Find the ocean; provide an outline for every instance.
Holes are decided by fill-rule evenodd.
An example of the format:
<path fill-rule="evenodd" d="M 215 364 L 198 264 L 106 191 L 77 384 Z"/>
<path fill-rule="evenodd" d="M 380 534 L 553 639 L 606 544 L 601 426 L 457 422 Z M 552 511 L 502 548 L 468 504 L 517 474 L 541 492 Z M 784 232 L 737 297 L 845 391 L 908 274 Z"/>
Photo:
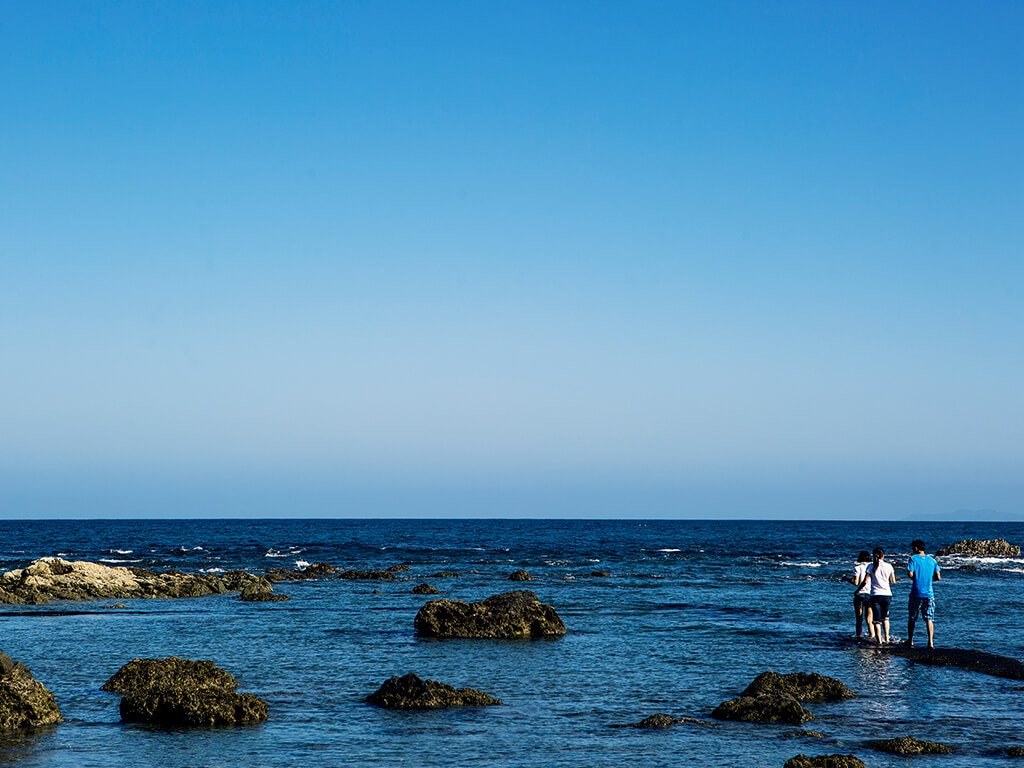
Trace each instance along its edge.
<path fill-rule="evenodd" d="M 855 753 L 869 766 L 905 766 L 909 760 L 869 750 L 866 741 L 907 735 L 952 744 L 956 753 L 911 762 L 957 768 L 1007 765 L 1006 747 L 1024 743 L 1024 683 L 955 669 L 924 666 L 853 644 L 852 586 L 841 582 L 860 550 L 882 545 L 895 563 L 905 562 L 913 538 L 925 539 L 929 553 L 964 538 L 1001 538 L 1024 545 L 1024 524 L 642 520 L 119 520 L 115 521 L 0 521 L 0 569 L 17 568 L 42 555 L 198 573 L 239 568 L 254 571 L 325 561 L 339 567 L 369 570 L 404 563 L 412 568 L 393 581 L 326 580 L 277 583 L 275 591 L 292 597 L 284 603 L 243 603 L 233 596 L 125 601 L 126 609 L 104 610 L 102 602 L 0 607 L 0 650 L 23 663 L 54 693 L 67 722 L 41 731 L 0 737 L 0 764 L 62 768 L 243 766 L 283 768 L 318 766 L 779 766 L 796 754 Z M 202 730 L 172 730 L 120 723 L 118 696 L 99 690 L 105 681 L 133 657 L 210 659 L 239 678 L 239 689 L 269 701 L 270 718 L 260 725 Z M 936 643 L 1024 659 L 1024 559 L 943 557 L 943 580 L 936 585 Z M 435 640 L 416 637 L 413 617 L 428 597 L 409 593 L 427 581 L 446 597 L 471 601 L 525 587 L 556 608 L 570 632 L 552 640 Z M 817 717 L 802 727 L 747 723 L 681 724 L 662 730 L 619 728 L 656 713 L 707 719 L 714 706 L 739 694 L 756 675 L 765 670 L 816 672 L 842 679 L 858 696 L 848 702 L 806 705 Z M 503 707 L 409 712 L 378 709 L 361 701 L 390 676 L 410 673 L 498 696 Z M 895 640 L 905 636 L 908 580 L 895 584 L 891 623 Z M 519 568 L 532 573 L 532 583 L 509 582 L 508 575 Z M 825 734 L 815 739 L 799 734 L 803 728 Z"/>

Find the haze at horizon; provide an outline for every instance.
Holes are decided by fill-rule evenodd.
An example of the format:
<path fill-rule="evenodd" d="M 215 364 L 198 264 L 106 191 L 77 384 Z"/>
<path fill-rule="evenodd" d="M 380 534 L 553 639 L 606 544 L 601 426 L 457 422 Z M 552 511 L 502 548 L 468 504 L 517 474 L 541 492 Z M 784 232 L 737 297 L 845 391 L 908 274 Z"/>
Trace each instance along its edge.
<path fill-rule="evenodd" d="M 1017 4 L 824 7 L 813 3 L 334 4 L 42 3 L 8 8 L 0 32 L 0 141 L 5 148 L 0 213 L 0 517 L 421 515 L 895 518 L 981 509 L 1024 515 L 1024 372 L 1020 291 L 1024 284 L 1021 9 Z"/>

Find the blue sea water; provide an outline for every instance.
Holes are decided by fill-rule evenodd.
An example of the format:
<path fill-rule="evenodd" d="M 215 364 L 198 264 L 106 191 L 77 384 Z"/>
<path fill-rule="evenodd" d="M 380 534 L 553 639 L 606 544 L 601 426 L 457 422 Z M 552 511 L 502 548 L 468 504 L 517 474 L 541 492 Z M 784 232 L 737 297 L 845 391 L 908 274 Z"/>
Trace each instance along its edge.
<path fill-rule="evenodd" d="M 99 602 L 0 607 L 0 650 L 23 662 L 55 695 L 67 722 L 39 732 L 0 737 L 0 764 L 69 768 L 239 766 L 289 767 L 328 766 L 780 766 L 794 754 L 856 753 L 871 767 L 906 765 L 906 759 L 870 751 L 866 741 L 905 735 L 951 743 L 957 753 L 914 762 L 955 768 L 1006 765 L 1005 747 L 1024 744 L 1024 684 L 956 669 L 920 666 L 852 644 L 852 587 L 841 581 L 859 550 L 881 544 L 896 563 L 905 562 L 911 538 L 923 537 L 930 551 L 963 538 L 1001 538 L 1024 544 L 1024 524 L 729 521 L 344 520 L 0 521 L 0 569 L 20 567 L 41 555 L 189 571 L 241 568 L 253 571 L 325 561 L 344 568 L 377 569 L 404 562 L 412 568 L 385 582 L 330 580 L 278 583 L 290 602 L 246 604 L 231 596 L 126 602 L 126 609 L 104 610 Z M 238 677 L 240 689 L 268 700 L 271 719 L 260 725 L 202 730 L 168 730 L 119 722 L 118 697 L 98 689 L 131 658 L 173 656 L 212 660 Z M 937 594 L 936 643 L 1024 658 L 1024 559 L 945 558 Z M 409 592 L 426 581 L 454 599 L 473 600 L 525 586 L 557 609 L 570 631 L 555 641 L 435 640 L 416 637 L 412 620 L 426 598 Z M 738 723 L 688 724 L 657 731 L 615 727 L 661 712 L 703 718 L 765 670 L 818 672 L 840 678 L 859 695 L 850 702 L 808 705 L 817 718 L 804 726 L 825 735 L 812 740 L 790 726 Z M 387 677 L 410 673 L 494 694 L 504 707 L 416 712 L 387 711 L 362 703 Z M 905 635 L 908 581 L 894 586 L 892 634 Z M 509 573 L 524 567 L 536 578 L 528 584 L 508 582 Z M 458 571 L 460 577 L 434 577 L 439 571 Z"/>

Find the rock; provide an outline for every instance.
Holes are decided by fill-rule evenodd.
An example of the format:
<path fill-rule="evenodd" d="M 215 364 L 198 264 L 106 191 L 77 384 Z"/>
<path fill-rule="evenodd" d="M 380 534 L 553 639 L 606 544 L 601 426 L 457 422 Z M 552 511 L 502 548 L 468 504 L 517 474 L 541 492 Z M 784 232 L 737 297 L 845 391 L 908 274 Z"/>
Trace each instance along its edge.
<path fill-rule="evenodd" d="M 586 575 L 589 577 L 596 578 L 600 578 L 609 577 L 610 573 L 606 571 L 602 571 L 598 570 L 599 571 L 593 571 Z"/>
<path fill-rule="evenodd" d="M 102 606 L 101 605 L 101 609 L 105 610 L 116 609 L 124 609 L 127 607 L 124 603 L 115 604 Z"/>
<path fill-rule="evenodd" d="M 628 727 L 647 729 L 655 729 L 666 728 L 676 724 L 684 723 L 688 723 L 704 725 L 713 725 L 710 722 L 690 717 L 675 717 L 665 714 L 659 713 L 648 717 L 641 721 Z"/>
<path fill-rule="evenodd" d="M 422 679 L 414 674 L 408 674 L 402 677 L 395 676 L 385 681 L 375 693 L 366 697 L 364 701 L 385 708 L 412 709 L 421 709 L 475 706 L 500 705 L 501 701 L 483 692 L 471 688 L 456 689 L 449 685 L 432 680 Z"/>
<path fill-rule="evenodd" d="M 950 746 L 936 742 L 921 740 L 912 737 L 907 736 L 898 738 L 868 742 L 868 746 L 877 751 L 900 755 L 945 754 L 950 754 L 955 750 Z"/>
<path fill-rule="evenodd" d="M 209 661 L 196 661 L 173 657 L 164 659 L 136 659 L 124 665 L 101 689 L 123 694 L 120 710 L 122 719 L 129 722 L 141 722 L 173 726 L 197 727 L 258 722 L 268 718 L 267 703 L 253 695 L 236 693 L 237 681 L 234 676 Z"/>
<path fill-rule="evenodd" d="M 980 569 L 978 566 L 969 564 L 959 566 L 957 570 L 964 571 L 979 571 Z"/>
<path fill-rule="evenodd" d="M 754 697 L 743 696 L 723 702 L 713 711 L 711 716 L 716 719 L 752 722 L 784 723 L 798 725 L 813 719 L 814 715 L 803 707 L 794 697 L 784 694 L 766 694 Z"/>
<path fill-rule="evenodd" d="M 984 540 L 966 539 L 958 542 L 948 547 L 942 548 L 936 552 L 936 556 L 955 555 L 987 556 L 998 557 L 1021 557 L 1021 547 L 1014 545 L 1003 539 Z"/>
<path fill-rule="evenodd" d="M 62 717 L 54 697 L 44 685 L 35 679 L 25 665 L 14 661 L 4 653 L 0 653 L 0 732 L 42 726 L 62 722 Z"/>
<path fill-rule="evenodd" d="M 290 599 L 289 595 L 277 594 L 270 590 L 265 590 L 255 586 L 249 586 L 242 590 L 240 596 L 240 600 L 248 602 L 268 602 L 285 601 Z"/>
<path fill-rule="evenodd" d="M 461 574 L 457 572 L 447 571 L 442 571 L 430 575 L 433 578 L 460 578 Z"/>
<path fill-rule="evenodd" d="M 840 701 L 854 698 L 855 694 L 839 680 L 814 673 L 793 673 L 782 675 L 771 670 L 757 676 L 753 682 L 742 692 L 741 696 L 748 697 L 770 694 L 787 694 L 799 701 L 824 702 Z"/>
<path fill-rule="evenodd" d="M 241 571 L 233 571 L 223 574 L 188 574 L 173 570 L 162 572 L 131 568 L 115 567 L 84 561 L 66 561 L 59 558 L 41 558 L 23 569 L 17 569 L 0 574 L 0 601 L 11 604 L 41 604 L 56 600 L 74 600 L 196 597 L 241 590 L 246 586 L 254 584 L 269 584 L 266 579 Z"/>
<path fill-rule="evenodd" d="M 339 569 L 325 562 L 316 562 L 302 569 L 286 569 L 280 568 L 270 569 L 265 576 L 272 582 L 317 579 L 336 575 L 340 573 Z"/>
<path fill-rule="evenodd" d="M 356 570 L 348 570 L 340 573 L 339 578 L 350 580 L 393 580 L 398 578 L 394 572 L 387 570 L 374 570 L 370 571 Z"/>
<path fill-rule="evenodd" d="M 847 755 L 838 754 L 810 757 L 800 754 L 786 761 L 783 768 L 866 768 L 865 764 L 853 754 Z"/>
<path fill-rule="evenodd" d="M 952 666 L 966 670 L 1008 679 L 1024 680 L 1024 663 L 1011 658 L 969 649 L 912 647 L 898 644 L 880 647 L 883 652 L 902 657 L 914 662 L 934 666 Z"/>
<path fill-rule="evenodd" d="M 1014 747 L 1010 747 L 1006 750 L 1008 757 L 1024 757 L 1024 747 L 1018 746 L 1012 746 Z"/>
<path fill-rule="evenodd" d="M 532 575 L 525 570 L 520 569 L 512 573 L 508 578 L 508 580 L 513 581 L 532 581 L 533 579 Z"/>
<path fill-rule="evenodd" d="M 380 595 L 381 595 L 384 593 L 380 590 L 376 589 L 374 589 L 371 594 Z"/>
<path fill-rule="evenodd" d="M 533 592 L 521 590 L 499 594 L 475 603 L 443 599 L 428 601 L 415 616 L 415 627 L 420 635 L 435 637 L 508 638 L 550 636 L 566 634 L 566 627 L 552 606 L 542 604 Z"/>
<path fill-rule="evenodd" d="M 413 594 L 428 595 L 441 594 L 441 591 L 432 586 L 427 583 L 416 585 L 411 591 Z"/>
<path fill-rule="evenodd" d="M 405 564 L 397 564 L 389 567 L 387 570 L 393 572 L 402 572 L 411 571 L 411 567 Z"/>

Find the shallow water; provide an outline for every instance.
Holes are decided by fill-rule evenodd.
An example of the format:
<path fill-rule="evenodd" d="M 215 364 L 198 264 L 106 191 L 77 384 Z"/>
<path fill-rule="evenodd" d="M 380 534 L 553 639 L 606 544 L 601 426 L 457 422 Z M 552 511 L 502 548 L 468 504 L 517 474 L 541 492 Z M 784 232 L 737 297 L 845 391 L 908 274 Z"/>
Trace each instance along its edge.
<path fill-rule="evenodd" d="M 650 521 L 298 521 L 0 521 L 0 569 L 15 568 L 43 555 L 193 571 L 236 568 L 255 570 L 324 561 L 346 568 L 375 569 L 403 562 L 413 568 L 386 582 L 328 580 L 277 584 L 291 601 L 251 605 L 230 597 L 126 601 L 127 609 L 102 610 L 99 603 L 0 606 L 0 649 L 22 662 L 54 693 L 68 722 L 44 731 L 0 738 L 0 765 L 108 767 L 115 766 L 393 766 L 644 765 L 780 766 L 794 754 L 856 753 L 870 766 L 906 765 L 906 759 L 869 751 L 865 740 L 907 735 L 954 744 L 959 752 L 940 759 L 949 768 L 1006 765 L 998 750 L 1024 741 L 1024 684 L 954 669 L 917 665 L 844 642 L 852 633 L 851 586 L 840 581 L 858 550 L 880 544 L 905 563 L 910 538 L 924 537 L 932 550 L 966 537 L 1024 541 L 1022 524 Z M 236 675 L 242 690 L 269 700 L 271 718 L 261 725 L 194 731 L 169 730 L 119 723 L 118 697 L 98 688 L 131 658 L 172 656 L 209 659 Z M 1024 658 L 1020 618 L 1024 604 L 1024 559 L 945 558 L 937 595 L 937 643 Z M 564 638 L 537 641 L 427 640 L 414 635 L 413 617 L 427 598 L 409 592 L 425 580 L 455 599 L 477 600 L 508 589 L 529 588 L 555 607 L 571 631 Z M 659 712 L 703 718 L 763 670 L 818 672 L 840 678 L 860 696 L 845 703 L 808 705 L 817 718 L 802 727 L 824 733 L 825 739 L 802 738 L 794 727 L 735 723 L 681 725 L 662 731 L 612 728 Z M 466 710 L 399 712 L 379 710 L 360 701 L 389 676 L 408 672 L 489 692 L 505 706 Z M 907 580 L 894 586 L 892 634 L 905 635 Z M 536 581 L 523 584 L 506 580 L 518 567 L 530 570 Z M 461 572 L 459 578 L 430 578 L 441 570 Z M 979 571 L 956 570 L 964 562 L 979 566 Z M 608 571 L 608 578 L 587 577 L 594 570 Z"/>

